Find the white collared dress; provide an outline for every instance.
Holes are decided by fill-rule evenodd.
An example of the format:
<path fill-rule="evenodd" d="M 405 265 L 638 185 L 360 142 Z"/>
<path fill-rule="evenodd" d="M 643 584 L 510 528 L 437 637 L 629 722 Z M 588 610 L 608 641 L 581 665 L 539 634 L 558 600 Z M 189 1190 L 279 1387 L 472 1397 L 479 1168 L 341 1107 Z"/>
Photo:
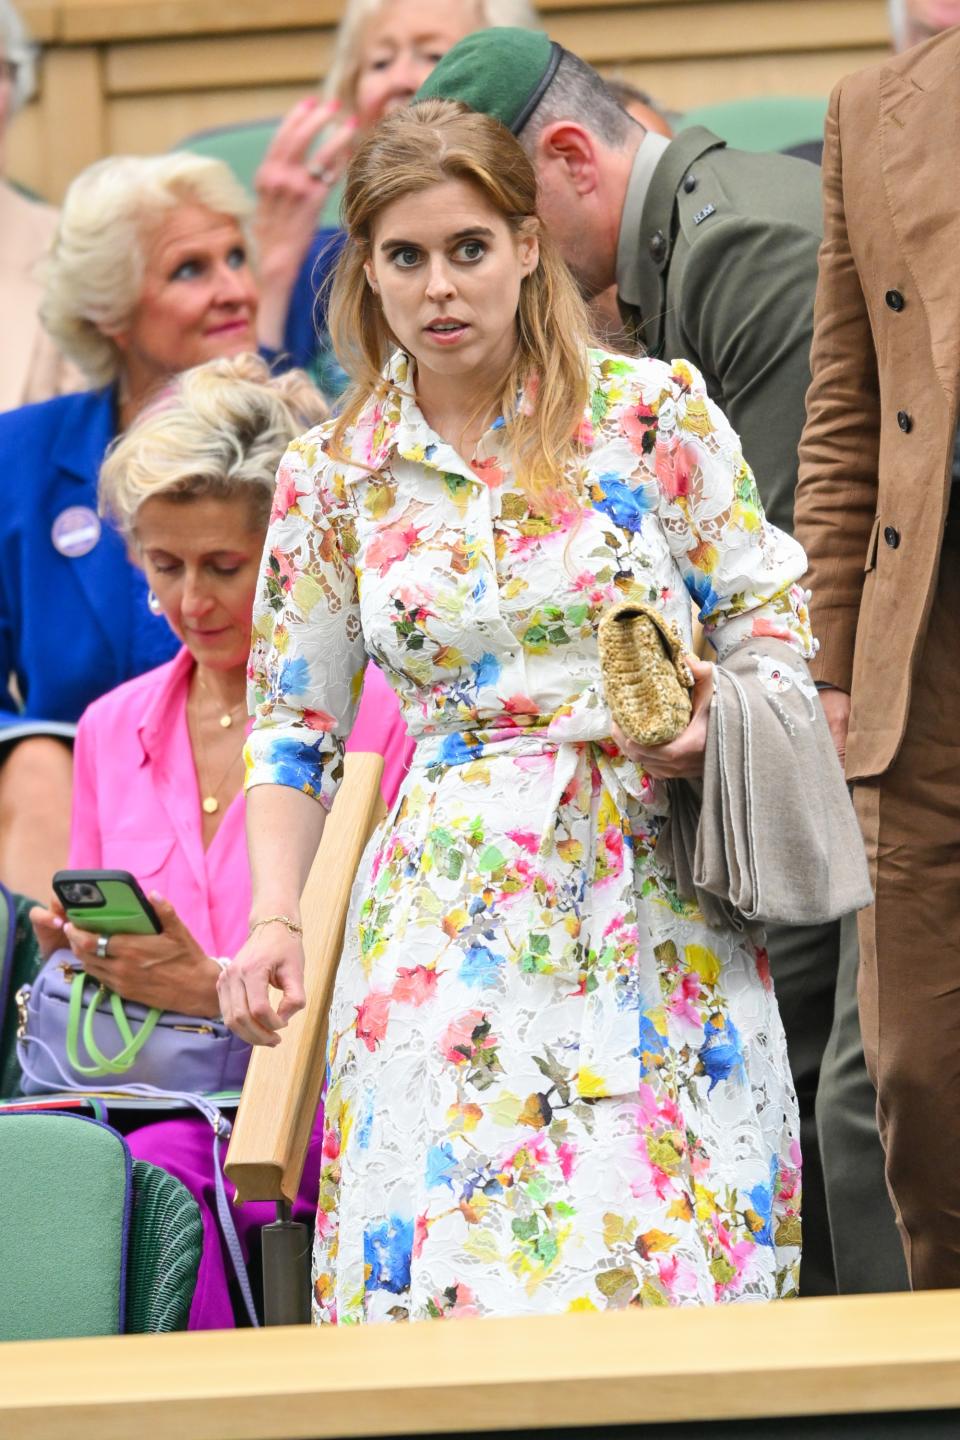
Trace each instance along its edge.
<path fill-rule="evenodd" d="M 541 515 L 512 478 L 504 425 L 493 425 L 469 465 L 429 429 L 414 400 L 410 362 L 400 352 L 346 442 L 351 463 L 328 454 L 329 423 L 294 442 L 282 463 L 256 607 L 250 682 L 257 720 L 248 744 L 248 784 L 293 785 L 329 807 L 336 791 L 366 656 L 373 656 L 396 691 L 417 751 L 394 808 L 368 846 L 357 877 L 332 1007 L 324 1148 L 315 1249 L 315 1316 L 321 1323 L 767 1300 L 795 1293 L 800 1237 L 800 1162 L 795 1097 L 765 952 L 736 931 L 709 929 L 696 907 L 681 901 L 657 864 L 657 839 L 669 806 L 668 790 L 615 750 L 600 680 L 595 628 L 606 607 L 629 593 L 655 603 L 690 636 L 691 597 L 720 652 L 754 635 L 774 635 L 811 654 L 800 546 L 767 524 L 737 438 L 689 365 L 592 353 L 592 391 L 571 473 L 583 503 Z"/>

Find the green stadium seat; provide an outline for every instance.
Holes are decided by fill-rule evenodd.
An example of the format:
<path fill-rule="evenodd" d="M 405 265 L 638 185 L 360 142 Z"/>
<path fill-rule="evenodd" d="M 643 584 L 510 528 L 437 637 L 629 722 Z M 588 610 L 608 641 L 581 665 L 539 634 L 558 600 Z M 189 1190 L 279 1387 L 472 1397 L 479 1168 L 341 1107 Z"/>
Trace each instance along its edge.
<path fill-rule="evenodd" d="M 180 1182 L 157 1167 L 131 1159 L 126 1144 L 114 1130 L 86 1117 L 61 1113 L 21 1111 L 0 1114 L 0 1170 L 4 1197 L 0 1244 L 0 1269 L 9 1301 L 0 1307 L 0 1340 L 42 1339 L 115 1334 L 121 1332 L 152 1333 L 186 1328 L 202 1248 L 202 1224 L 197 1203 Z"/>
<path fill-rule="evenodd" d="M 280 123 L 279 118 L 241 124 L 220 126 L 194 133 L 181 140 L 174 148 L 222 160 L 229 166 L 243 186 L 253 196 L 255 174 Z M 319 219 L 320 227 L 335 228 L 339 226 L 342 185 L 338 184 L 328 195 Z"/>
<path fill-rule="evenodd" d="M 687 111 L 678 123 L 679 130 L 701 125 L 715 132 L 732 147 L 755 152 L 782 151 L 792 147 L 822 140 L 828 101 L 818 97 L 768 97 L 764 96 L 709 105 Z"/>
<path fill-rule="evenodd" d="M 228 164 L 245 188 L 252 194 L 255 173 L 280 123 L 278 118 L 240 124 L 219 126 L 197 132 L 184 138 L 174 148 L 222 160 Z"/>

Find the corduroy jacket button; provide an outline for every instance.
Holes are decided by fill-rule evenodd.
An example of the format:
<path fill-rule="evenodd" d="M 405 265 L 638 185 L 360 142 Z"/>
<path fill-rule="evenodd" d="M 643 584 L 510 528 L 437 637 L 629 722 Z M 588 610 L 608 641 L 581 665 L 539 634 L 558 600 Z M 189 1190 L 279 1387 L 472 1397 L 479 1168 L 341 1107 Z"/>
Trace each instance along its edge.
<path fill-rule="evenodd" d="M 886 526 L 883 533 L 884 540 L 888 547 L 892 549 L 898 548 L 901 539 L 899 531 L 894 526 Z"/>
<path fill-rule="evenodd" d="M 651 238 L 649 242 L 649 252 L 653 260 L 658 263 L 664 259 L 667 251 L 667 241 L 662 231 L 657 231 Z"/>
<path fill-rule="evenodd" d="M 687 174 L 682 183 L 682 187 L 685 193 L 690 194 L 696 190 L 698 182 L 696 176 L 692 174 Z"/>
<path fill-rule="evenodd" d="M 903 310 L 906 302 L 902 293 L 894 288 L 885 293 L 885 301 L 888 307 L 895 312 L 899 312 Z"/>
<path fill-rule="evenodd" d="M 899 427 L 904 434 L 908 433 L 912 430 L 913 423 L 912 419 L 908 412 L 901 410 L 897 414 L 897 422 Z"/>

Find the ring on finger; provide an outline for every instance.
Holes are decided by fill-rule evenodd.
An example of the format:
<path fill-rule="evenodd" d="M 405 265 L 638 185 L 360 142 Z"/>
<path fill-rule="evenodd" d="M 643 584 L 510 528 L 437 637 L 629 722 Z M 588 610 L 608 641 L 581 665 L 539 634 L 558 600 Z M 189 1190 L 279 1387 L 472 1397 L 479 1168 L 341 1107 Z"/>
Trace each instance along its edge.
<path fill-rule="evenodd" d="M 318 166 L 311 166 L 307 168 L 310 176 L 321 183 L 328 186 L 332 185 L 337 180 L 337 174 L 336 170 L 330 167 Z"/>
<path fill-rule="evenodd" d="M 98 959 L 104 959 L 109 957 L 109 936 L 105 934 L 100 934 L 97 939 L 96 946 L 96 955 Z"/>

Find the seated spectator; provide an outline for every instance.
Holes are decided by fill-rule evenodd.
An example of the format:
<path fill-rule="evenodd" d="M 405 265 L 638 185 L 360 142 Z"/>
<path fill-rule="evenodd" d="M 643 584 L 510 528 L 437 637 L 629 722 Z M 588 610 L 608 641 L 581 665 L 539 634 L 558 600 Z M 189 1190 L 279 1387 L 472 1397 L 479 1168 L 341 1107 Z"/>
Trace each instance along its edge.
<path fill-rule="evenodd" d="M 69 741 L 84 707 L 106 690 L 170 657 L 176 645 L 167 626 L 149 611 L 144 577 L 128 560 L 123 542 L 96 514 L 96 480 L 106 448 L 173 374 L 211 358 L 254 350 L 258 289 L 247 259 L 247 197 L 226 166 L 215 160 L 176 154 L 152 158 L 112 158 L 93 164 L 74 181 L 66 197 L 47 271 L 41 314 L 47 330 L 96 387 L 0 415 L 0 826 L 0 879 L 19 892 L 35 897 L 47 893 L 50 873 L 66 859 L 72 763 Z"/>
<path fill-rule="evenodd" d="M 894 47 L 900 53 L 960 24 L 960 0 L 889 0 L 891 31 Z"/>
<path fill-rule="evenodd" d="M 165 930 L 156 937 L 111 936 L 104 959 L 96 954 L 96 935 L 65 924 L 60 908 L 32 911 L 38 939 L 46 956 L 67 941 L 86 971 L 128 999 L 205 1018 L 219 1014 L 216 984 L 219 968 L 245 941 L 252 898 L 245 841 L 242 752 L 246 734 L 245 674 L 255 592 L 278 462 L 290 440 L 326 412 L 308 377 L 297 371 L 272 380 L 263 361 L 253 356 L 214 362 L 186 373 L 113 448 L 101 472 L 101 506 L 113 517 L 147 576 L 159 610 L 182 646 L 173 660 L 101 697 L 85 713 L 78 727 L 70 866 L 124 868 L 133 872 L 159 912 Z M 224 1328 L 234 1324 L 217 1226 L 208 1122 L 192 1115 L 151 1122 L 127 1136 L 134 1155 L 164 1167 L 188 1185 L 201 1207 L 206 1239 L 189 1328 Z M 378 670 L 370 666 L 350 746 L 385 754 L 384 795 L 392 803 L 410 751 L 396 698 Z M 320 1130 L 310 1148 L 297 1208 L 311 1224 L 316 1203 Z M 240 1238 L 274 1218 L 271 1205 L 245 1205 L 235 1213 Z"/>
<path fill-rule="evenodd" d="M 7 128 L 13 115 L 31 98 L 35 85 L 34 51 L 18 12 L 10 0 L 0 0 L 0 314 L 3 318 L 3 332 L 0 341 L 0 412 L 77 388 L 83 381 L 39 324 L 41 288 L 35 269 L 50 247 L 56 223 L 56 212 L 50 207 L 27 198 L 2 178 L 5 170 L 5 145 Z"/>
<path fill-rule="evenodd" d="M 669 115 L 666 109 L 646 91 L 619 77 L 606 77 L 605 81 L 607 88 L 621 107 L 649 132 L 660 134 L 669 139 L 674 135 L 674 120 L 678 117 Z"/>
<path fill-rule="evenodd" d="M 340 24 L 323 104 L 312 94 L 297 104 L 282 123 L 258 172 L 255 229 L 262 276 L 272 289 L 261 306 L 260 333 L 263 343 L 287 354 L 292 364 L 306 368 L 327 395 L 338 395 L 347 381 L 329 345 L 322 316 L 316 316 L 318 295 L 324 309 L 323 290 L 344 241 L 339 221 L 340 181 L 354 145 L 389 110 L 409 102 L 436 62 L 460 39 L 478 29 L 502 25 L 533 27 L 537 23 L 530 0 L 348 0 Z"/>

